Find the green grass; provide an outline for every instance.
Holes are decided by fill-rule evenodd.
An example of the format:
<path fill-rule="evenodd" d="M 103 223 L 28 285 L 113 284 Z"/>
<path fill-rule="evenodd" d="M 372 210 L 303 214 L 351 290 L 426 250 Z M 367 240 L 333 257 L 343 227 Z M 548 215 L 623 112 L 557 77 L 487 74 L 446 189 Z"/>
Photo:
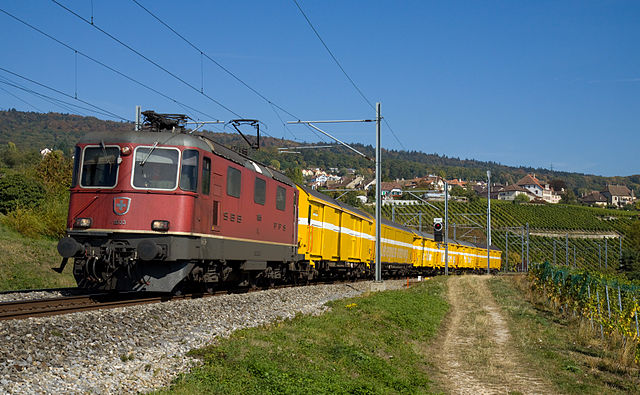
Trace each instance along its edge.
<path fill-rule="evenodd" d="M 603 346 L 598 338 L 591 332 L 588 324 L 572 318 L 560 316 L 530 292 L 527 278 L 519 277 L 500 277 L 491 279 L 489 284 L 492 292 L 498 302 L 506 312 L 511 333 L 515 345 L 525 357 L 532 368 L 554 385 L 560 393 L 594 394 L 611 393 L 640 393 L 640 379 L 637 366 L 625 366 L 620 360 L 618 353 Z"/>
<path fill-rule="evenodd" d="M 299 316 L 293 319 L 263 327 L 242 330 L 212 346 L 192 351 L 191 355 L 202 359 L 202 365 L 179 377 L 170 388 L 159 393 L 214 393 L 237 394 L 306 393 L 427 393 L 433 391 L 428 375 L 430 369 L 426 353 L 427 345 L 434 336 L 448 308 L 443 296 L 445 287 L 443 279 L 435 279 L 406 290 L 389 291 L 331 303 L 331 310 L 320 316 Z"/>
<path fill-rule="evenodd" d="M 43 238 L 37 239 L 23 237 L 15 231 L 10 230 L 4 225 L 0 223 L 0 291 L 24 289 L 67 287 L 75 286 L 75 281 L 72 274 L 72 264 L 67 265 L 63 273 L 59 274 L 51 270 L 51 267 L 59 266 L 61 259 L 56 250 L 57 240 Z"/>

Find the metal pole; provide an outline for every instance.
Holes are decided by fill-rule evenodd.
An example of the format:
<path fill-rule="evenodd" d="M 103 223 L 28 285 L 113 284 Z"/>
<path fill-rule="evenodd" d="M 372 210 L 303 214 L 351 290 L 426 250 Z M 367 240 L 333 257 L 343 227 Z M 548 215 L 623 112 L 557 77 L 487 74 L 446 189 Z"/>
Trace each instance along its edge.
<path fill-rule="evenodd" d="M 140 131 L 141 129 L 141 107 L 140 105 L 136 105 L 135 110 L 135 131 Z"/>
<path fill-rule="evenodd" d="M 445 275 L 448 275 L 448 219 L 448 185 L 446 181 L 444 182 L 445 204 L 444 229 L 444 236 L 445 256 Z"/>
<path fill-rule="evenodd" d="M 381 106 L 379 102 L 376 105 L 376 185 L 376 209 L 375 213 L 376 225 L 376 247 L 375 251 L 376 255 L 375 260 L 375 282 L 382 282 L 381 275 L 381 206 L 382 202 L 381 195 Z"/>
<path fill-rule="evenodd" d="M 527 233 L 526 246 L 527 247 L 526 254 L 526 267 L 524 271 L 527 272 L 528 272 L 529 260 L 529 225 L 527 221 L 526 226 Z"/>
<path fill-rule="evenodd" d="M 566 235 L 566 248 L 565 265 L 568 266 L 569 266 L 569 247 L 568 232 Z"/>
<path fill-rule="evenodd" d="M 491 173 L 489 169 L 487 172 L 488 183 L 487 184 L 487 195 L 488 199 L 487 214 L 487 274 L 490 274 L 490 257 L 491 235 L 491 209 L 490 200 L 491 178 L 490 180 Z"/>
<path fill-rule="evenodd" d="M 505 272 L 506 271 L 508 270 L 509 258 L 508 250 L 509 246 L 508 241 L 508 236 L 509 232 L 508 229 L 505 235 L 506 254 Z"/>
<path fill-rule="evenodd" d="M 620 234 L 619 239 L 619 257 L 621 260 L 622 256 L 622 237 Z"/>
<path fill-rule="evenodd" d="M 602 266 L 601 257 L 601 245 L 598 243 L 597 242 L 598 246 L 598 250 L 599 264 L 599 265 L 600 270 Z"/>
<path fill-rule="evenodd" d="M 521 264 L 520 270 L 521 272 L 524 267 L 524 261 L 525 257 L 524 252 L 524 226 L 522 226 L 521 229 Z"/>
<path fill-rule="evenodd" d="M 609 268 L 608 267 L 608 240 L 605 236 L 605 269 Z"/>

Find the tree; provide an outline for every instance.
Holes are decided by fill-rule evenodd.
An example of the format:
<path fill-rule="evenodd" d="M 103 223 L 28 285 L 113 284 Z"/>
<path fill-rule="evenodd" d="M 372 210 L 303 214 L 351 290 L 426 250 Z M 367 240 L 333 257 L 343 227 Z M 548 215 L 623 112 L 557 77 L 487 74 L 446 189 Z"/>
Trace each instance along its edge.
<path fill-rule="evenodd" d="M 295 183 L 299 185 L 304 185 L 305 181 L 301 170 L 299 167 L 291 167 L 287 169 L 286 168 L 285 175 L 286 175 Z"/>
<path fill-rule="evenodd" d="M 271 159 L 273 160 L 270 160 L 269 165 L 273 168 L 277 170 L 280 170 L 281 165 L 279 161 L 275 159 Z"/>
<path fill-rule="evenodd" d="M 530 200 L 529 196 L 528 196 L 525 194 L 519 194 L 514 198 L 513 203 L 515 204 L 528 203 Z"/>
<path fill-rule="evenodd" d="M 554 179 L 550 182 L 550 186 L 554 191 L 559 192 L 564 189 L 565 190 L 567 190 L 567 185 L 565 181 L 561 179 Z"/>
<path fill-rule="evenodd" d="M 466 191 L 461 186 L 457 185 L 456 185 L 451 188 L 450 193 L 451 196 L 466 196 Z"/>
<path fill-rule="evenodd" d="M 561 198 L 560 202 L 566 204 L 578 204 L 577 199 L 575 194 L 572 190 L 568 189 L 570 190 L 566 190 L 565 194 L 562 195 Z"/>
<path fill-rule="evenodd" d="M 53 194 L 57 194 L 61 192 L 65 192 L 71 185 L 72 161 L 64 156 L 61 151 L 54 151 L 44 156 L 44 157 L 36 167 L 35 171 L 38 177 L 44 184 L 49 192 Z"/>

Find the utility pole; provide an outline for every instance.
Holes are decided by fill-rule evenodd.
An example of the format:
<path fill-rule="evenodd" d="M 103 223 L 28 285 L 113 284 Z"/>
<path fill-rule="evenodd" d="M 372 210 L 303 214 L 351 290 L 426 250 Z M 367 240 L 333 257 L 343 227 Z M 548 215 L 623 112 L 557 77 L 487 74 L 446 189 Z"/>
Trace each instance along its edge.
<path fill-rule="evenodd" d="M 337 142 L 359 155 L 371 161 L 372 159 L 355 148 L 333 136 L 315 125 L 321 123 L 351 123 L 376 122 L 376 152 L 375 161 L 376 199 L 375 222 L 376 220 L 375 233 L 375 283 L 382 283 L 381 274 L 381 208 L 382 204 L 381 191 L 381 119 L 381 106 L 379 102 L 376 105 L 376 119 L 343 120 L 305 121 L 298 120 L 296 121 L 288 121 L 287 124 L 305 124 Z"/>
<path fill-rule="evenodd" d="M 139 131 L 142 129 L 141 112 L 141 107 L 140 105 L 136 105 L 135 110 L 135 131 Z"/>
<path fill-rule="evenodd" d="M 376 224 L 376 246 L 375 269 L 375 282 L 382 282 L 381 275 L 381 207 L 382 203 L 381 194 L 381 105 L 379 101 L 376 104 L 376 210 L 375 214 Z"/>
<path fill-rule="evenodd" d="M 445 207 L 444 230 L 444 235 L 445 255 L 445 275 L 448 275 L 448 219 L 448 185 L 445 179 L 444 185 L 445 199 Z"/>
<path fill-rule="evenodd" d="M 490 178 L 491 174 L 490 170 L 487 170 L 487 179 L 488 177 L 487 190 L 488 203 L 487 210 L 487 274 L 490 274 L 490 257 L 491 235 L 491 213 L 490 196 L 491 182 Z"/>

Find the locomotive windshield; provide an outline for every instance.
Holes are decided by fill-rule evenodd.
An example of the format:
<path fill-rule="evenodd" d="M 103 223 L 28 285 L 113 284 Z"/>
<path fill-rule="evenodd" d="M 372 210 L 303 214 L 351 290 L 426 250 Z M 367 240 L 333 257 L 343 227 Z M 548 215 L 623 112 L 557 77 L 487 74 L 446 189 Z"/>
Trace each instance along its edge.
<path fill-rule="evenodd" d="M 80 185 L 83 187 L 105 187 L 110 188 L 115 187 L 117 180 L 118 162 L 120 151 L 120 147 L 107 147 L 103 145 L 98 147 L 86 147 L 83 156 Z"/>
<path fill-rule="evenodd" d="M 179 150 L 175 149 L 169 148 L 138 147 L 135 152 L 135 160 L 133 180 L 133 185 L 135 188 L 156 189 L 172 190 L 176 188 L 178 176 Z"/>

